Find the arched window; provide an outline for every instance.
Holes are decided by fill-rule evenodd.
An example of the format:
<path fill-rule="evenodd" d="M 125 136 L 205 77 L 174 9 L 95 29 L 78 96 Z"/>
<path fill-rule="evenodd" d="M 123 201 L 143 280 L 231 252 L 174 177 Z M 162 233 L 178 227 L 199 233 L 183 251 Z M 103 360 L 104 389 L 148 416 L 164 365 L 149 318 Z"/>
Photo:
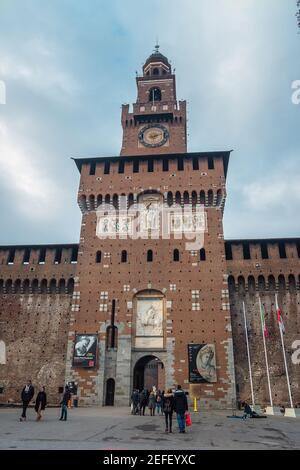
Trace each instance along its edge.
<path fill-rule="evenodd" d="M 294 275 L 290 274 L 288 278 L 289 291 L 292 295 L 293 294 L 296 292 L 296 283 Z"/>
<path fill-rule="evenodd" d="M 102 198 L 103 200 L 102 195 L 103 194 L 99 194 L 97 197 L 97 207 L 101 205 L 102 203 Z"/>
<path fill-rule="evenodd" d="M 121 255 L 121 262 L 123 263 L 127 262 L 127 252 L 126 250 L 122 250 Z"/>
<path fill-rule="evenodd" d="M 239 276 L 238 279 L 238 293 L 244 295 L 245 293 L 245 280 L 243 276 Z"/>
<path fill-rule="evenodd" d="M 152 74 L 155 75 L 159 75 L 159 68 L 155 67 L 154 69 L 153 67 Z"/>
<path fill-rule="evenodd" d="M 265 291 L 266 287 L 265 283 L 265 279 L 263 275 L 260 275 L 258 278 L 258 287 L 259 291 Z"/>
<path fill-rule="evenodd" d="M 228 283 L 229 293 L 232 294 L 235 292 L 235 280 L 233 276 L 231 274 L 228 278 Z"/>
<path fill-rule="evenodd" d="M 192 205 L 193 207 L 197 205 L 197 193 L 196 191 L 192 191 Z"/>
<path fill-rule="evenodd" d="M 45 279 L 44 278 L 41 282 L 40 286 L 40 290 L 42 294 L 46 294 L 47 292 L 47 280 Z"/>
<path fill-rule="evenodd" d="M 119 195 L 115 194 L 113 196 L 113 205 L 115 209 L 118 209 L 118 196 Z"/>
<path fill-rule="evenodd" d="M 68 280 L 67 287 L 67 293 L 69 294 L 73 294 L 74 288 L 74 280 L 75 279 L 71 278 Z"/>
<path fill-rule="evenodd" d="M 177 261 L 176 262 L 180 260 L 179 250 L 178 249 L 174 249 L 173 254 L 173 261 Z"/>
<path fill-rule="evenodd" d="M 49 290 L 50 294 L 55 294 L 56 292 L 56 279 L 51 279 L 49 287 Z"/>
<path fill-rule="evenodd" d="M 158 87 L 154 87 L 149 90 L 149 101 L 152 102 L 157 101 L 161 101 L 161 91 Z"/>
<path fill-rule="evenodd" d="M 111 195 L 107 194 L 105 196 L 105 204 L 108 204 L 109 206 L 110 202 L 110 196 Z"/>
<path fill-rule="evenodd" d="M 12 285 L 13 287 L 12 280 L 10 279 L 6 281 L 5 288 L 6 293 L 8 294 L 12 293 Z"/>
<path fill-rule="evenodd" d="M 188 191 L 184 191 L 183 197 L 184 201 L 184 204 L 189 204 L 189 195 Z"/>
<path fill-rule="evenodd" d="M 204 248 L 201 248 L 200 251 L 200 261 L 205 261 L 206 259 L 206 253 Z"/>
<path fill-rule="evenodd" d="M 58 291 L 60 294 L 64 294 L 66 290 L 65 279 L 60 279 L 58 286 Z"/>
<path fill-rule="evenodd" d="M 172 206 L 173 202 L 173 195 L 171 191 L 170 190 L 167 194 L 167 202 L 168 206 Z"/>
<path fill-rule="evenodd" d="M 220 188 L 217 192 L 217 199 L 216 203 L 218 207 L 221 203 L 222 201 L 222 191 Z"/>
<path fill-rule="evenodd" d="M 89 198 L 89 206 L 90 210 L 94 210 L 95 206 L 95 197 L 94 195 L 90 195 Z"/>
<path fill-rule="evenodd" d="M 100 250 L 96 252 L 96 263 L 101 263 L 102 252 Z"/>
<path fill-rule="evenodd" d="M 248 290 L 250 295 L 254 295 L 255 293 L 255 278 L 252 276 L 248 276 Z"/>
<path fill-rule="evenodd" d="M 131 192 L 128 196 L 128 206 L 129 208 L 132 204 L 133 206 L 134 200 L 134 196 Z"/>
<path fill-rule="evenodd" d="M 214 191 L 210 190 L 208 192 L 208 205 L 211 206 L 213 205 L 213 192 Z"/>
<path fill-rule="evenodd" d="M 29 279 L 25 279 L 23 283 L 23 293 L 25 294 L 29 294 L 30 292 L 30 283 Z"/>
<path fill-rule="evenodd" d="M 39 286 L 38 279 L 34 279 L 32 282 L 31 286 L 31 290 L 33 294 L 37 294 L 39 290 Z"/>
<path fill-rule="evenodd" d="M 148 250 L 147 253 L 147 262 L 152 262 L 153 260 L 153 252 L 152 250 Z"/>
<path fill-rule="evenodd" d="M 278 287 L 279 291 L 285 292 L 284 291 L 286 290 L 286 286 L 285 279 L 284 275 L 280 274 L 278 278 Z"/>
<path fill-rule="evenodd" d="M 276 290 L 276 286 L 275 279 L 273 275 L 270 275 L 268 278 L 268 287 L 269 291 L 274 291 Z"/>
<path fill-rule="evenodd" d="M 175 203 L 181 205 L 181 193 L 178 191 L 176 191 L 175 196 Z"/>
<path fill-rule="evenodd" d="M 200 204 L 206 205 L 205 204 L 205 192 L 206 191 L 202 190 L 200 192 Z"/>
<path fill-rule="evenodd" d="M 14 284 L 14 292 L 16 293 L 20 293 L 21 291 L 21 280 L 19 279 L 17 279 Z"/>

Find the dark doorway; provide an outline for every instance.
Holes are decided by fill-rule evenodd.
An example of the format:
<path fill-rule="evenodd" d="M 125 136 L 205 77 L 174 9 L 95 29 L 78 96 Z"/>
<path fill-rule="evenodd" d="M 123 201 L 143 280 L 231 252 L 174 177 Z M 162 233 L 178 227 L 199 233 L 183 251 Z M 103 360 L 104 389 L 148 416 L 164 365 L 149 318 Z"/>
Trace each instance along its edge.
<path fill-rule="evenodd" d="M 165 387 L 164 381 L 165 377 L 164 372 L 164 366 L 162 362 L 156 357 L 152 355 L 147 355 L 138 360 L 134 368 L 133 379 L 133 388 L 140 390 L 145 388 L 150 390 L 154 386 L 158 389 L 164 389 Z"/>
<path fill-rule="evenodd" d="M 105 405 L 108 406 L 113 406 L 114 404 L 115 383 L 115 380 L 111 378 L 107 380 L 106 385 L 106 396 Z"/>

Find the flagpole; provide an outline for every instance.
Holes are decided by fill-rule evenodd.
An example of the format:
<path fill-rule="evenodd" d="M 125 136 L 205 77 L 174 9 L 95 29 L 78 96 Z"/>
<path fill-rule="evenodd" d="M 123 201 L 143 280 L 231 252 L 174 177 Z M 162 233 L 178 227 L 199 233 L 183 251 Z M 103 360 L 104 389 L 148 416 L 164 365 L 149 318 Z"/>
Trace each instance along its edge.
<path fill-rule="evenodd" d="M 268 387 L 269 391 L 270 403 L 271 407 L 273 407 L 273 403 L 271 389 L 270 378 L 269 373 L 269 369 L 267 353 L 265 338 L 264 329 L 262 318 L 262 306 L 260 296 L 259 297 L 260 314 L 262 331 L 264 350 L 267 373 Z"/>
<path fill-rule="evenodd" d="M 291 391 L 289 377 L 287 365 L 285 349 L 283 335 L 282 329 L 279 324 L 280 335 L 282 347 L 283 354 L 285 367 L 286 376 L 290 402 L 292 408 L 294 407 L 293 404 Z M 276 312 L 278 316 L 279 305 L 278 304 L 278 297 L 276 292 L 275 294 Z"/>
<path fill-rule="evenodd" d="M 245 302 L 243 300 L 243 311 L 244 319 L 245 331 L 247 350 L 248 362 L 249 372 L 250 384 L 251 390 L 252 402 L 253 408 L 255 405 L 254 395 L 253 386 L 252 375 L 251 364 L 250 353 L 248 337 L 247 325 L 246 318 Z"/>

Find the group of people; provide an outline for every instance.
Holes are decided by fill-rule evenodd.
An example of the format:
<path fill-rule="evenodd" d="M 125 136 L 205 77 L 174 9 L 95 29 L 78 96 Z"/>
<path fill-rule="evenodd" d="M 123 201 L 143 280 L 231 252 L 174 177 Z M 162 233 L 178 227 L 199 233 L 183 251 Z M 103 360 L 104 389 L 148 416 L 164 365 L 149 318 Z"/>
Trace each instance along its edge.
<path fill-rule="evenodd" d="M 173 413 L 176 413 L 177 420 L 180 433 L 185 433 L 186 414 L 188 411 L 188 403 L 186 395 L 182 389 L 181 385 L 177 385 L 176 390 L 168 389 L 166 393 L 163 391 L 157 390 L 154 385 L 151 391 L 144 389 L 140 391 L 136 389 L 132 391 L 131 400 L 131 404 L 132 414 L 145 415 L 145 410 L 148 405 L 151 416 L 154 416 L 156 409 L 158 414 L 161 414 L 165 416 L 165 433 L 172 433 L 172 425 Z"/>
<path fill-rule="evenodd" d="M 22 407 L 22 414 L 19 421 L 26 421 L 26 415 L 27 409 L 34 396 L 34 388 L 30 379 L 23 388 L 21 393 Z M 45 409 L 47 404 L 47 397 L 45 387 L 41 386 L 35 400 L 35 405 L 34 407 L 37 414 L 36 421 L 40 421 L 42 418 L 42 413 Z M 61 412 L 60 421 L 67 421 L 67 416 L 68 404 L 71 399 L 71 394 L 68 385 L 66 385 L 60 401 L 61 408 Z"/>

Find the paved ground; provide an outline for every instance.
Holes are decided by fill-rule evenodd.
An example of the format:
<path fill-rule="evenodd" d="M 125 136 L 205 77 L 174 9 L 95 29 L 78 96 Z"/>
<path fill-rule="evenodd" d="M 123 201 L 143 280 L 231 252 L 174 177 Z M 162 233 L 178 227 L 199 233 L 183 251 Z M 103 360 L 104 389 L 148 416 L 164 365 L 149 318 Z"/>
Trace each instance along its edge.
<path fill-rule="evenodd" d="M 226 417 L 232 412 L 215 411 L 192 413 L 193 426 L 187 429 L 187 433 L 183 435 L 178 433 L 177 423 L 175 419 L 173 434 L 164 434 L 164 418 L 160 416 L 150 417 L 131 416 L 128 408 L 102 407 L 104 408 L 75 408 L 69 411 L 69 418 L 67 422 L 58 421 L 59 409 L 47 409 L 44 416 L 44 420 L 40 422 L 35 422 L 35 413 L 33 409 L 28 409 L 28 422 L 19 422 L 20 410 L 16 408 L 0 408 L 0 449 L 118 449 L 122 450 L 131 449 L 238 449 L 300 449 L 300 420 L 296 418 L 272 417 L 265 419 L 230 419 Z"/>

